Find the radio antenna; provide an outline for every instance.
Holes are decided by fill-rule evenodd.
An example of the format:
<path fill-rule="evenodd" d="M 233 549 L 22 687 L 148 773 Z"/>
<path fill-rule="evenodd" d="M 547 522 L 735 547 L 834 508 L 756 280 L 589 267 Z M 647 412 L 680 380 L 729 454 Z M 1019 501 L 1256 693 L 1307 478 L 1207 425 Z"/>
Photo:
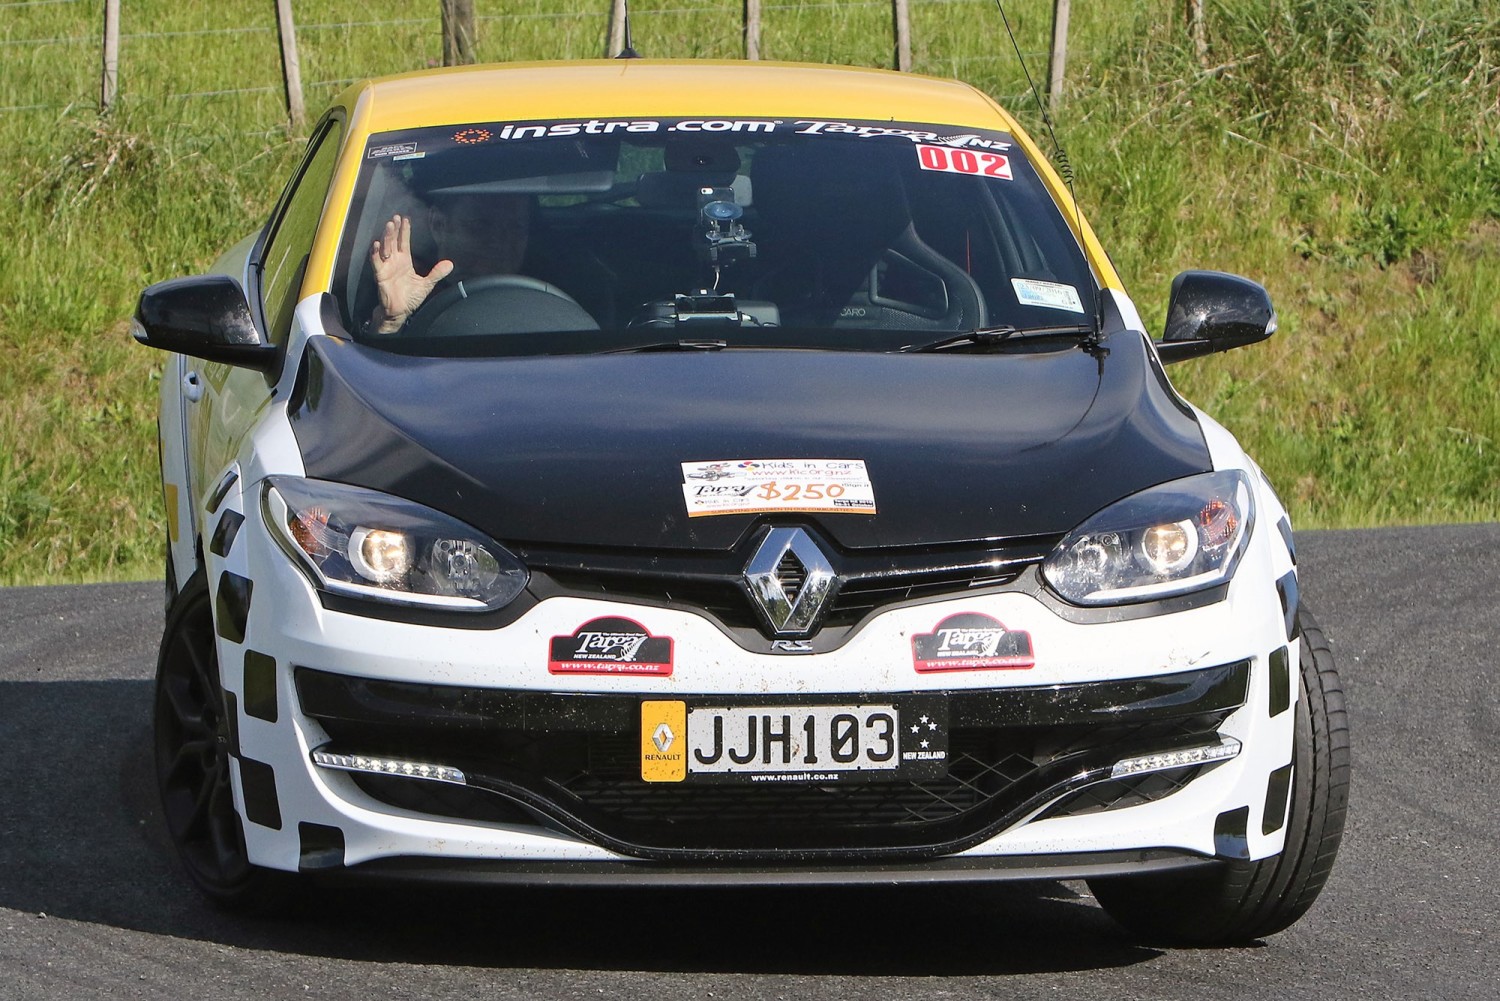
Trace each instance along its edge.
<path fill-rule="evenodd" d="M 628 5 L 628 0 L 616 0 L 616 13 L 619 23 L 623 46 L 614 58 L 629 59 L 640 58 L 639 54 L 633 48 Z"/>
<path fill-rule="evenodd" d="M 1074 184 L 1074 173 L 1067 155 L 1056 135 L 1053 121 L 1046 104 L 1042 99 L 1029 70 L 1003 6 L 1003 0 L 995 0 L 1001 18 L 1053 147 L 1057 170 L 1067 186 L 1072 212 L 1071 227 L 1080 247 L 1084 248 L 1081 219 Z M 1099 317 L 1100 303 L 1096 290 L 1095 301 L 1095 314 Z"/>

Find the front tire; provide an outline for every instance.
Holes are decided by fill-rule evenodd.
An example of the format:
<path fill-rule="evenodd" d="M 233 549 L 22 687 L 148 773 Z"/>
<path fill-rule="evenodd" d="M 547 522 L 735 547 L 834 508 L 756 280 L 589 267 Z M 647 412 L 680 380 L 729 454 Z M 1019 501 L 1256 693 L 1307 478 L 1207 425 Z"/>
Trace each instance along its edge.
<path fill-rule="evenodd" d="M 1244 943 L 1282 931 L 1301 917 L 1315 901 L 1330 874 L 1341 840 L 1347 808 L 1350 760 L 1348 729 L 1344 696 L 1326 636 L 1308 611 L 1298 608 L 1301 631 L 1301 693 L 1296 708 L 1293 754 L 1294 773 L 1285 846 L 1280 854 L 1255 862 L 1232 861 L 1209 869 L 1182 874 L 1113 877 L 1090 880 L 1088 885 L 1105 911 L 1133 935 L 1143 940 L 1198 945 L 1227 945 Z"/>
<path fill-rule="evenodd" d="M 214 904 L 229 910 L 262 913 L 282 908 L 291 898 L 295 876 L 256 866 L 249 862 L 241 819 L 234 805 L 231 781 L 230 725 L 218 665 L 210 595 L 201 573 L 192 579 L 170 607 L 159 655 L 155 688 L 154 745 L 157 778 L 168 834 L 191 880 Z"/>

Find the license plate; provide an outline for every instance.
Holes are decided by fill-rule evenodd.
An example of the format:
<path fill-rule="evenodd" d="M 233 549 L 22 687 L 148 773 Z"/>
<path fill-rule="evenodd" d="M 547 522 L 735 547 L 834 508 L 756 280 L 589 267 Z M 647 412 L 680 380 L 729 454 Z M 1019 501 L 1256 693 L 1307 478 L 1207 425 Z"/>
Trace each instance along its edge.
<path fill-rule="evenodd" d="M 642 779 L 653 782 L 736 782 L 748 784 L 908 780 L 937 777 L 945 773 L 948 745 L 945 706 L 942 698 L 911 696 L 901 699 L 832 705 L 700 705 L 677 701 L 642 702 L 641 752 Z"/>

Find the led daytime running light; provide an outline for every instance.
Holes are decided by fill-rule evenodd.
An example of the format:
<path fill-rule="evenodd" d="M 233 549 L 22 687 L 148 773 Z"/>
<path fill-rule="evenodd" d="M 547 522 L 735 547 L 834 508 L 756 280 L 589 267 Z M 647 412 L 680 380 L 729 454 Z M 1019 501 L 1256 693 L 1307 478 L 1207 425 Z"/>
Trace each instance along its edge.
<path fill-rule="evenodd" d="M 398 776 L 463 785 L 467 785 L 466 775 L 460 770 L 449 766 L 360 755 L 347 755 L 318 750 L 311 753 L 312 761 L 321 767 L 344 771 Z"/>
<path fill-rule="evenodd" d="M 1237 756 L 1241 749 L 1241 742 L 1231 737 L 1221 736 L 1219 744 L 1199 746 L 1123 759 L 1114 765 L 1110 774 L 1110 778 L 1119 778 L 1206 764 L 1228 760 Z"/>

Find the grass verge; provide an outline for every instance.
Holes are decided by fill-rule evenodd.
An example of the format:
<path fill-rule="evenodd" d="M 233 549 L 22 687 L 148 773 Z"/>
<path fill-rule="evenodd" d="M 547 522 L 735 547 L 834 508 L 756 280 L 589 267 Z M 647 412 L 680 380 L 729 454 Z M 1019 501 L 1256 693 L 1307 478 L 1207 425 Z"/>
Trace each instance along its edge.
<path fill-rule="evenodd" d="M 1057 128 L 1077 172 L 1077 192 L 1153 330 L 1159 327 L 1172 274 L 1192 266 L 1235 271 L 1264 281 L 1278 304 L 1282 331 L 1267 345 L 1174 366 L 1173 380 L 1246 443 L 1304 527 L 1500 519 L 1500 96 L 1500 17 L 1490 0 L 1223 0 L 1208 4 L 1209 54 L 1200 62 L 1172 0 L 1125 0 L 1074 6 L 1068 81 Z M 0 256 L 0 584 L 145 578 L 159 573 L 161 520 L 154 447 L 157 356 L 130 343 L 124 323 L 143 284 L 199 270 L 261 219 L 302 147 L 282 125 L 275 29 L 267 5 L 127 4 L 119 105 L 107 120 L 97 116 L 97 12 L 87 2 L 15 5 L 0 15 L 0 136 L 8 151 L 0 181 L 19 196 Z M 390 0 L 297 0 L 308 108 L 317 109 L 346 79 L 431 65 L 439 52 L 436 12 Z M 966 79 L 997 96 L 1043 134 L 993 7 L 982 1 L 912 0 L 916 70 Z M 892 56 L 888 4 L 770 4 L 762 49 L 770 57 L 884 66 Z M 574 58 L 601 54 L 608 18 L 553 0 L 520 5 L 479 2 L 481 59 Z M 634 7 L 635 47 L 652 56 L 736 58 L 740 51 L 738 0 Z M 1052 5 L 1046 0 L 1010 0 L 1006 7 L 1035 75 L 1043 73 Z"/>

